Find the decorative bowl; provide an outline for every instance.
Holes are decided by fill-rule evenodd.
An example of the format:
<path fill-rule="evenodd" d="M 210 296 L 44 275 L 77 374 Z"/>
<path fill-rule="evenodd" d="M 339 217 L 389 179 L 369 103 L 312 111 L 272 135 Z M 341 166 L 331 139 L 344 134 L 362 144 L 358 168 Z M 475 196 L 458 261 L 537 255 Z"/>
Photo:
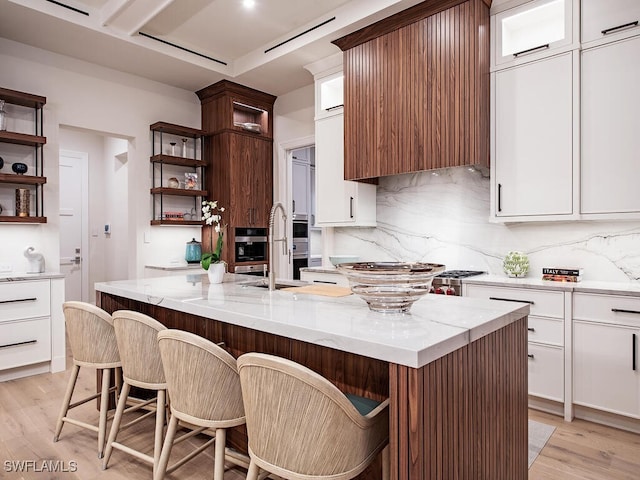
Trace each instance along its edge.
<path fill-rule="evenodd" d="M 357 262 L 355 263 L 342 263 L 337 266 L 338 271 L 348 277 L 352 292 L 358 295 L 365 300 L 371 311 L 385 313 L 404 313 L 409 311 L 413 303 L 424 295 L 428 293 L 434 277 L 445 270 L 445 266 L 440 264 L 426 263 L 376 262 Z"/>
<path fill-rule="evenodd" d="M 354 255 L 331 255 L 333 256 L 329 256 L 329 258 L 332 264 L 337 267 L 339 264 L 344 263 L 351 263 L 359 261 L 359 257 Z"/>
<path fill-rule="evenodd" d="M 20 175 L 25 174 L 28 170 L 28 169 L 27 165 L 23 163 L 18 162 L 12 164 L 12 169 L 15 173 Z"/>

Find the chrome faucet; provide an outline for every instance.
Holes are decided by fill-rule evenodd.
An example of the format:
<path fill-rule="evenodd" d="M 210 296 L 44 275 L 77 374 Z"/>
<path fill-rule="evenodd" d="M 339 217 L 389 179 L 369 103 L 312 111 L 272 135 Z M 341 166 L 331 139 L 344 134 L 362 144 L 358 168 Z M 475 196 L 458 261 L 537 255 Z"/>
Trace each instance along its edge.
<path fill-rule="evenodd" d="M 286 255 L 288 247 L 287 245 L 286 228 L 286 220 L 287 216 L 282 203 L 278 202 L 273 205 L 270 212 L 269 221 L 268 241 L 269 245 L 269 261 L 268 286 L 270 291 L 275 290 L 275 281 L 276 279 L 274 269 L 274 242 L 282 242 L 283 248 L 283 255 Z M 278 239 L 274 239 L 274 225 L 276 213 L 279 208 L 281 211 L 281 215 L 284 231 L 283 237 Z"/>

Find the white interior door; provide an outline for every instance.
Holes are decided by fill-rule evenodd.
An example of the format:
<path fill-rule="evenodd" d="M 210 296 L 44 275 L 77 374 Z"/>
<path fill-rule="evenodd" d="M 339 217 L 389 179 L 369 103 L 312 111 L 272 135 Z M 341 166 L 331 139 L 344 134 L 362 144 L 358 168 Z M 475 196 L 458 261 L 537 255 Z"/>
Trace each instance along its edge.
<path fill-rule="evenodd" d="M 88 153 L 61 150 L 59 166 L 60 194 L 60 270 L 65 276 L 65 300 L 88 301 L 88 262 L 84 260 L 89 258 L 88 253 Z"/>

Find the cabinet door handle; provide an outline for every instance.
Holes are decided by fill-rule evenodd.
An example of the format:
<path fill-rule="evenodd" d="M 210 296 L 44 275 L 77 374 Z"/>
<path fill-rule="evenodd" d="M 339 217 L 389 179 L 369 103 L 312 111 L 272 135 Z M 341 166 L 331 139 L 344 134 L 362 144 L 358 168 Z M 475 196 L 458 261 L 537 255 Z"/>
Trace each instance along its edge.
<path fill-rule="evenodd" d="M 295 200 L 292 200 L 292 213 L 295 213 L 296 208 L 295 207 Z"/>
<path fill-rule="evenodd" d="M 637 336 L 634 332 L 634 334 L 632 334 L 632 370 L 636 372 L 637 366 Z"/>
<path fill-rule="evenodd" d="M 635 21 L 629 23 L 609 28 L 606 29 L 601 31 L 602 35 L 606 35 L 613 32 L 624 29 L 633 27 L 637 27 L 639 23 L 639 21 Z"/>
<path fill-rule="evenodd" d="M 354 197 L 350 197 L 350 218 L 354 218 L 353 211 L 353 205 Z"/>
<path fill-rule="evenodd" d="M 617 313 L 624 313 L 639 314 L 640 316 L 640 311 L 624 309 L 612 308 L 611 311 Z"/>
<path fill-rule="evenodd" d="M 328 281 L 314 280 L 313 283 L 330 284 L 337 285 L 337 282 L 332 281 Z"/>
<path fill-rule="evenodd" d="M 516 58 L 521 55 L 533 53 L 539 50 L 547 49 L 549 48 L 549 44 L 545 44 L 539 46 L 524 50 L 513 54 L 513 57 Z"/>
<path fill-rule="evenodd" d="M 35 297 L 33 298 L 25 298 L 9 300 L 4 300 L 0 301 L 0 304 L 15 303 L 22 302 L 37 301 L 37 298 Z"/>
<path fill-rule="evenodd" d="M 528 358 L 533 359 L 534 359 L 534 354 L 528 354 Z"/>
<path fill-rule="evenodd" d="M 535 328 L 531 327 L 528 327 L 527 330 L 531 332 L 535 332 Z"/>
<path fill-rule="evenodd" d="M 500 212 L 502 211 L 501 206 L 501 192 L 502 186 L 499 182 L 498 187 L 498 212 Z"/>
<path fill-rule="evenodd" d="M 2 345 L 0 345 L 0 349 L 5 348 L 24 345 L 33 344 L 37 343 L 37 340 L 30 340 L 28 341 L 18 342 L 10 344 Z"/>
<path fill-rule="evenodd" d="M 344 106 L 344 104 L 339 104 L 341 105 L 337 105 L 330 107 L 329 107 L 324 110 L 328 112 L 339 108 L 345 107 Z"/>
<path fill-rule="evenodd" d="M 533 305 L 534 305 L 534 301 L 524 300 L 513 299 L 496 297 L 489 297 L 490 300 L 496 300 L 513 302 L 526 303 Z"/>

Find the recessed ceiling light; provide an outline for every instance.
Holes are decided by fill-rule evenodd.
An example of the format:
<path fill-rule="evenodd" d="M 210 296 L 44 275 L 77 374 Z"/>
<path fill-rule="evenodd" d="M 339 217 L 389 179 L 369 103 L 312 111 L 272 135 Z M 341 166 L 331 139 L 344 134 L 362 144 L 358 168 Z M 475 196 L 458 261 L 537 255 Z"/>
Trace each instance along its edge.
<path fill-rule="evenodd" d="M 243 0 L 243 6 L 248 9 L 252 9 L 255 5 L 255 0 Z"/>

